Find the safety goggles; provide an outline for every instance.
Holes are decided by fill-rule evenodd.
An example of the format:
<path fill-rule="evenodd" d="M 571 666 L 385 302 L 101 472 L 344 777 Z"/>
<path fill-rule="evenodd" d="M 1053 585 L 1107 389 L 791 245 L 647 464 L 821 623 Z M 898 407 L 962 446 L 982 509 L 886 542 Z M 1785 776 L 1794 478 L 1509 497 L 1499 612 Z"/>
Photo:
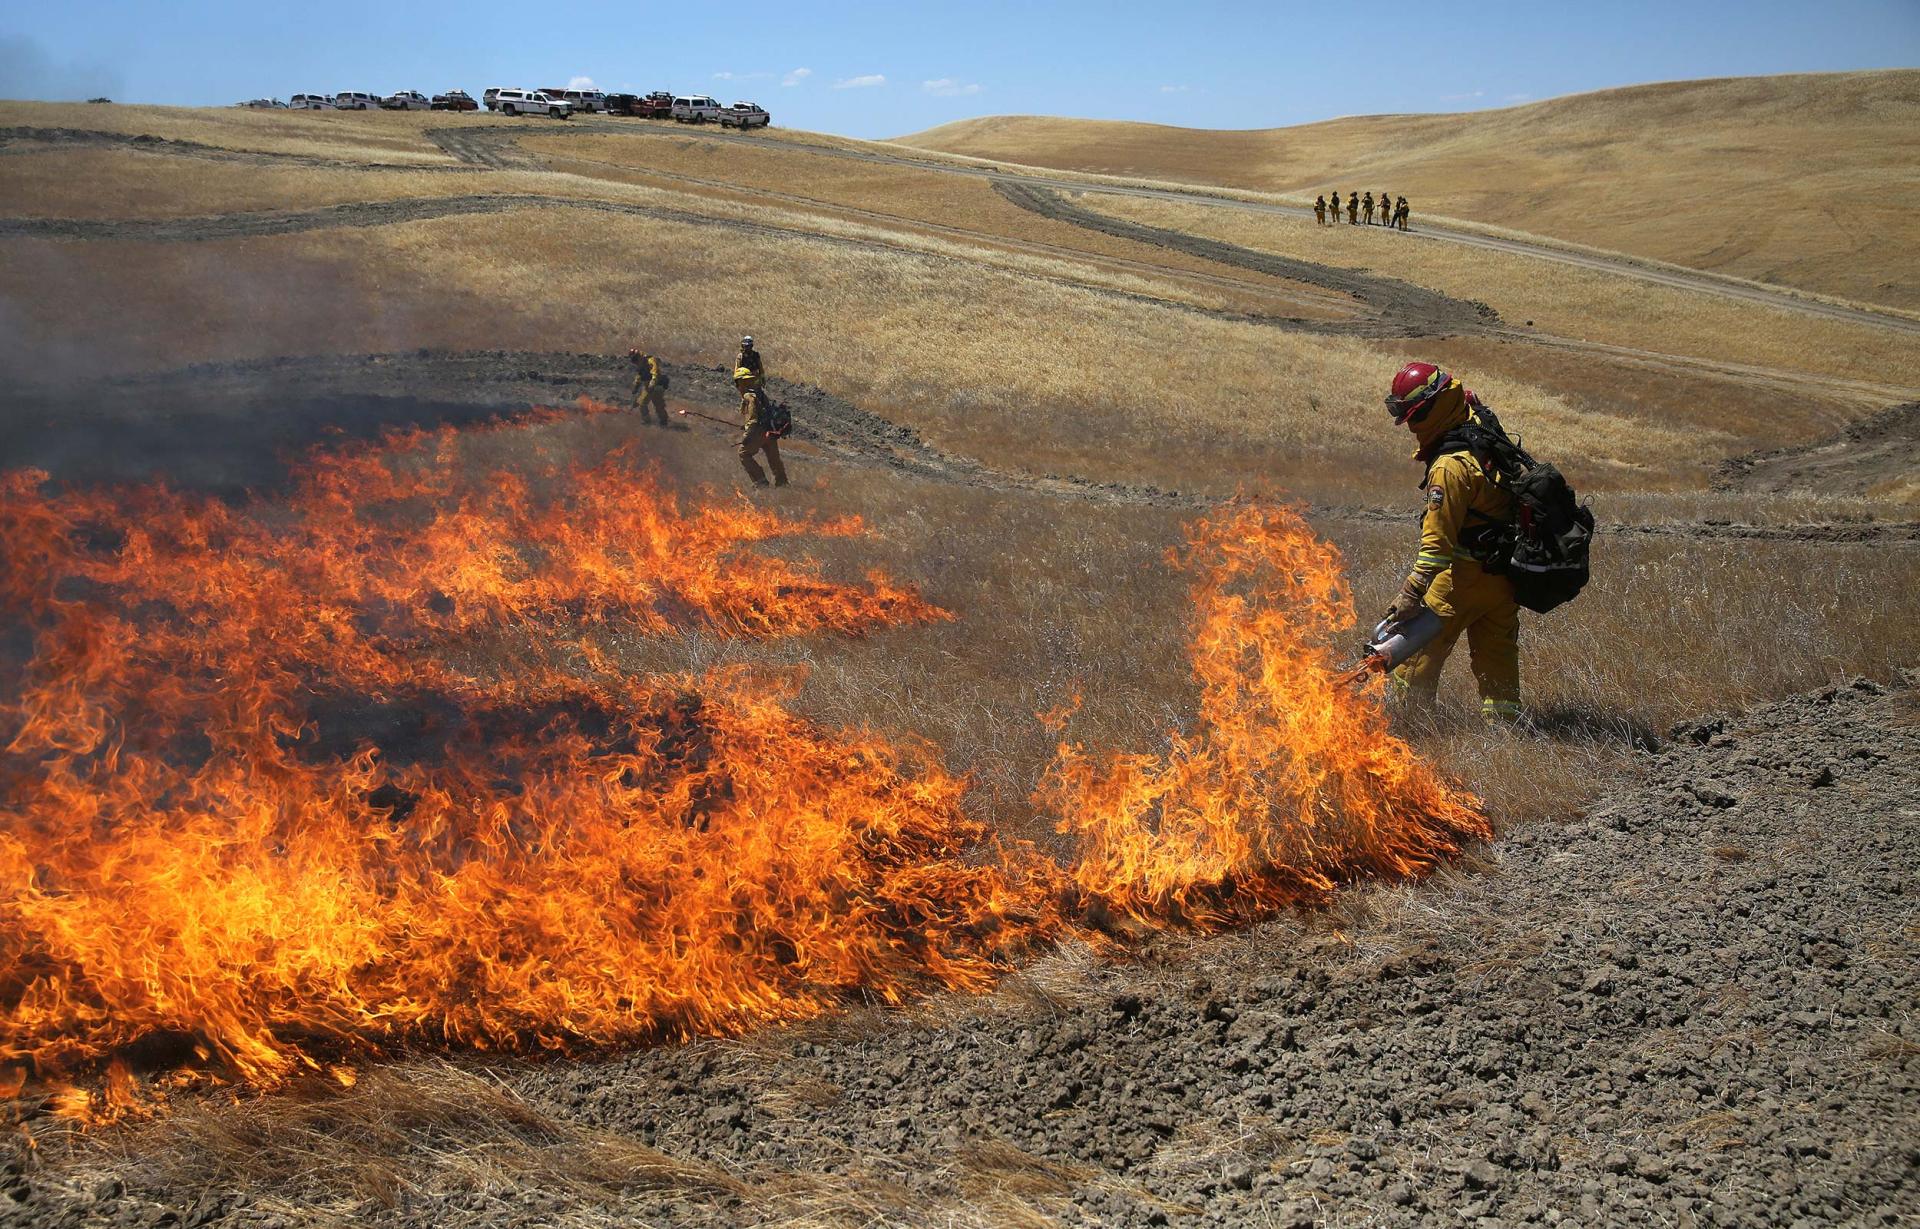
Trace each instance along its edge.
<path fill-rule="evenodd" d="M 1398 398 L 1390 394 L 1383 399 L 1396 425 L 1419 424 L 1426 417 L 1438 395 L 1437 391 L 1411 395 L 1405 398 Z"/>

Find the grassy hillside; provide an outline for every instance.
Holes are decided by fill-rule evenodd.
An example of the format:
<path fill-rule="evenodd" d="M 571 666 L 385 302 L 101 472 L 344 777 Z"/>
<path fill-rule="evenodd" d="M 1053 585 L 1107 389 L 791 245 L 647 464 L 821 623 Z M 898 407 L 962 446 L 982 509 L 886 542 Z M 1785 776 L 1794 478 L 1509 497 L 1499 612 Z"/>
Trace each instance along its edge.
<path fill-rule="evenodd" d="M 1232 132 L 1074 119 L 997 117 L 956 123 L 898 139 L 904 145 L 1033 165 L 1279 192 L 1388 191 L 1409 196 L 1415 212 L 1464 218 L 1752 278 L 1911 309 L 1920 303 L 1920 71 L 1907 70 L 1677 82 L 1596 92 L 1500 110 L 1457 114 L 1365 116 L 1289 128 Z"/>

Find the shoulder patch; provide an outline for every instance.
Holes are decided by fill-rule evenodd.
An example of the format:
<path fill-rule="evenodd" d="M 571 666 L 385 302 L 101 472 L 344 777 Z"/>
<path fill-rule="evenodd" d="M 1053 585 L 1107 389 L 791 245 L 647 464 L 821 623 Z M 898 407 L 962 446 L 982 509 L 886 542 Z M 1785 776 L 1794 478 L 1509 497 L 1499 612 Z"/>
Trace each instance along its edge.
<path fill-rule="evenodd" d="M 1444 487 L 1437 483 L 1429 488 L 1426 497 L 1426 501 L 1429 507 L 1438 507 L 1443 504 L 1445 497 Z"/>

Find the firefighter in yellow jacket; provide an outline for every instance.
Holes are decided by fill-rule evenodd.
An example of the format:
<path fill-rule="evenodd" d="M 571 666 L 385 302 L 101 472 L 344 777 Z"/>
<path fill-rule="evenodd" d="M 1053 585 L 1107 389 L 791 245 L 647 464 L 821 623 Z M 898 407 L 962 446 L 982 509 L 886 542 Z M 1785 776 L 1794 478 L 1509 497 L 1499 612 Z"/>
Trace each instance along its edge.
<path fill-rule="evenodd" d="M 654 413 L 660 426 L 669 425 L 664 396 L 667 381 L 657 356 L 646 354 L 637 349 L 629 349 L 628 356 L 636 372 L 633 387 L 633 403 L 639 410 L 642 423 L 647 422 L 649 409 Z"/>
<path fill-rule="evenodd" d="M 735 369 L 733 381 L 742 398 L 743 434 L 738 445 L 738 455 L 747 474 L 755 487 L 769 486 L 767 475 L 755 460 L 755 454 L 763 452 L 775 487 L 785 487 L 788 481 L 776 437 L 770 433 L 770 404 L 762 388 L 762 377 L 750 368 L 742 366 Z"/>
<path fill-rule="evenodd" d="M 1396 374 L 1386 403 L 1396 423 L 1410 428 L 1417 442 L 1414 458 L 1426 467 L 1424 511 L 1419 554 L 1387 616 L 1396 622 L 1417 615 L 1423 605 L 1444 620 L 1439 634 L 1392 676 L 1411 701 L 1432 701 L 1448 655 L 1464 633 L 1486 720 L 1493 723 L 1513 722 L 1521 716 L 1518 651 L 1519 611 L 1510 579 L 1482 567 L 1488 551 L 1512 514 L 1512 498 L 1450 432 L 1474 419 L 1481 403 L 1456 379 L 1430 363 L 1413 362 Z"/>

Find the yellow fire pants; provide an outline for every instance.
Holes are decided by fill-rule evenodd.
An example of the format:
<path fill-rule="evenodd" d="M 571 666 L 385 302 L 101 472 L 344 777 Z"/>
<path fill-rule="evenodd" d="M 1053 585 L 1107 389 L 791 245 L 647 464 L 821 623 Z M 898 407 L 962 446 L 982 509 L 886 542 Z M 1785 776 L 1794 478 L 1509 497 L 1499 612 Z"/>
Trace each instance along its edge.
<path fill-rule="evenodd" d="M 1519 610 L 1508 578 L 1489 574 L 1475 561 L 1459 558 L 1435 578 L 1425 600 L 1427 604 L 1445 623 L 1436 638 L 1394 672 L 1394 679 L 1414 702 L 1431 702 L 1450 653 L 1463 632 L 1467 638 L 1484 717 L 1490 720 L 1512 720 L 1520 715 L 1518 640 Z"/>

